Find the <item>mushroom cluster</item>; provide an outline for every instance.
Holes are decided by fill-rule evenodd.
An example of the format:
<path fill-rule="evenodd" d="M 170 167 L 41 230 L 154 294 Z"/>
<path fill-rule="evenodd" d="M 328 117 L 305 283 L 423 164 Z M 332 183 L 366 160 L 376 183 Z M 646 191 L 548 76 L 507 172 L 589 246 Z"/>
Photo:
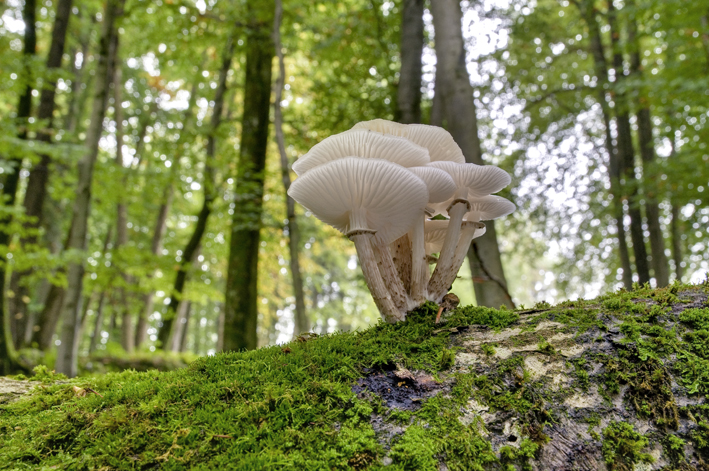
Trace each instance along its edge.
<path fill-rule="evenodd" d="M 494 166 L 466 163 L 461 150 L 449 133 L 440 127 L 417 124 L 405 125 L 381 119 L 357 123 L 351 130 L 324 139 L 294 163 L 293 169 L 298 176 L 287 193 L 319 219 L 340 231 L 354 242 L 366 283 L 384 320 L 390 322 L 404 320 L 407 313 L 427 300 L 440 303 L 455 279 L 472 240 L 486 233 L 482 221 L 496 219 L 515 211 L 515 205 L 504 198 L 492 195 L 511 183 L 510 175 Z M 429 264 L 435 264 L 432 274 Z"/>

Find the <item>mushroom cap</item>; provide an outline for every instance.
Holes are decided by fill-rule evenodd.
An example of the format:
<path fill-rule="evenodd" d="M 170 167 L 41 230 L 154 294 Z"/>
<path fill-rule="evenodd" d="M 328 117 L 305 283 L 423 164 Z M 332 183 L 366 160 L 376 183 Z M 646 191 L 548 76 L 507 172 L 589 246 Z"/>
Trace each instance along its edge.
<path fill-rule="evenodd" d="M 375 238 L 383 243 L 387 244 L 406 234 L 415 221 L 422 217 L 422 213 L 428 202 L 428 191 L 426 185 L 422 180 L 402 166 L 386 160 L 351 157 L 345 157 L 316 167 L 302 175 L 293 182 L 288 192 L 291 197 L 312 212 L 317 218 L 344 233 L 357 229 L 365 229 L 376 231 Z M 367 227 L 350 227 L 350 213 L 361 215 Z"/>
<path fill-rule="evenodd" d="M 464 163 L 465 159 L 461 149 L 456 143 L 450 133 L 440 127 L 421 124 L 412 124 L 406 125 L 382 119 L 375 119 L 368 121 L 364 121 L 356 124 L 352 129 L 367 129 L 391 135 L 403 137 L 429 150 L 431 161 L 450 161 L 458 163 Z"/>
<path fill-rule="evenodd" d="M 511 183 L 511 178 L 508 173 L 497 167 L 489 165 L 480 165 L 469 163 L 459 164 L 452 162 L 442 162 L 431 162 L 428 166 L 441 169 L 449 173 L 453 179 L 458 188 L 468 188 L 468 197 L 475 197 L 488 195 L 499 191 Z"/>
<path fill-rule="evenodd" d="M 429 193 L 429 203 L 438 203 L 446 200 L 453 196 L 456 189 L 456 185 L 450 175 L 443 170 L 428 166 L 412 167 L 407 169 L 420 178 L 426 183 Z"/>
<path fill-rule="evenodd" d="M 488 195 L 483 197 L 469 198 L 468 200 L 471 205 L 471 211 L 465 214 L 464 220 L 477 221 L 493 220 L 507 215 L 515 211 L 516 207 L 512 202 L 503 197 L 492 195 Z"/>
<path fill-rule="evenodd" d="M 408 167 L 427 165 L 430 161 L 427 149 L 401 137 L 384 134 L 363 129 L 354 129 L 330 136 L 314 146 L 294 163 L 292 167 L 296 174 L 300 175 L 315 167 L 337 159 L 352 156 L 363 158 L 384 159 Z"/>
<path fill-rule="evenodd" d="M 424 224 L 424 238 L 425 250 L 427 255 L 440 252 L 448 229 L 449 221 L 447 220 L 426 220 Z"/>
<path fill-rule="evenodd" d="M 424 227 L 424 240 L 426 255 L 430 255 L 441 251 L 448 228 L 449 222 L 448 220 L 426 220 Z M 472 238 L 477 238 L 485 234 L 486 230 L 486 226 L 475 230 L 474 237 Z"/>

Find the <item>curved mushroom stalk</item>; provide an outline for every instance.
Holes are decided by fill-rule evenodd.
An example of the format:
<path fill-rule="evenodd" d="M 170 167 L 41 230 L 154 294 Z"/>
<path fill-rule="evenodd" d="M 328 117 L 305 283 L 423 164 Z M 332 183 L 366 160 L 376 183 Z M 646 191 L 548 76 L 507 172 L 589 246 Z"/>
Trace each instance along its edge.
<path fill-rule="evenodd" d="M 451 265 L 451 269 L 447 272 L 447 276 L 442 282 L 438 291 L 430 293 L 430 297 L 435 300 L 440 299 L 447 294 L 448 289 L 454 282 L 467 254 L 469 246 L 474 238 L 482 236 L 485 232 L 485 224 L 480 222 L 468 221 L 463 221 L 459 241 L 454 254 Z"/>
<path fill-rule="evenodd" d="M 376 262 L 372 248 L 372 243 L 373 231 L 361 230 L 349 232 L 348 236 L 354 243 L 357 251 L 360 264 L 366 283 L 376 305 L 385 321 L 389 323 L 394 323 L 405 319 L 405 315 L 396 307 L 388 290 L 384 282 Z"/>
<path fill-rule="evenodd" d="M 419 305 L 426 301 L 430 273 L 428 263 L 425 247 L 425 238 L 424 229 L 425 217 L 422 217 L 420 221 L 416 222 L 410 233 L 411 243 L 411 297 L 414 303 Z"/>
<path fill-rule="evenodd" d="M 433 293 L 446 293 L 450 284 L 445 284 L 446 280 L 450 278 L 453 267 L 453 258 L 459 239 L 463 218 L 466 212 L 470 211 L 470 205 L 466 199 L 456 197 L 448 211 L 450 218 L 448 228 L 439 257 L 439 260 L 428 284 L 428 299 L 435 302 L 440 302 L 440 297 L 433 297 Z M 458 273 L 456 271 L 453 276 Z"/>
<path fill-rule="evenodd" d="M 404 285 L 399 276 L 390 251 L 387 245 L 380 241 L 374 240 L 372 244 L 374 252 L 379 263 L 380 273 L 385 285 L 387 287 L 395 305 L 400 311 L 405 312 L 413 307 L 407 294 Z"/>

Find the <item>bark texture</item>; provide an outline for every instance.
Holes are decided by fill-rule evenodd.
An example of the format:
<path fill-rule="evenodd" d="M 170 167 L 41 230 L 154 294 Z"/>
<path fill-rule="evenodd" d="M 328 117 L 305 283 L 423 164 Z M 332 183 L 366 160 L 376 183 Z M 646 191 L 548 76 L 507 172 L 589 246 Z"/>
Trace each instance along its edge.
<path fill-rule="evenodd" d="M 225 299 L 224 351 L 257 348 L 256 330 L 258 313 L 257 308 L 258 261 L 264 182 L 264 173 L 268 135 L 271 90 L 272 64 L 274 49 L 272 35 L 275 7 L 273 0 L 248 0 L 247 5 L 248 23 L 246 45 L 246 64 L 240 157 L 236 180 L 234 213 L 232 222 Z"/>
<path fill-rule="evenodd" d="M 475 102 L 469 76 L 466 67 L 466 55 L 462 32 L 462 15 L 460 4 L 455 0 L 438 0 L 431 3 L 431 7 L 436 35 L 436 48 L 437 64 L 436 79 L 441 81 L 436 84 L 436 94 L 441 94 L 442 106 L 448 129 L 464 153 L 467 162 L 484 165 L 478 131 Z M 513 306 L 508 291 L 500 254 L 494 222 L 487 224 L 487 233 L 473 242 L 477 247 L 477 252 L 470 250 L 470 255 L 478 255 L 479 259 L 471 261 L 471 266 L 477 304 L 483 306 Z"/>
<path fill-rule="evenodd" d="M 424 6 L 424 0 L 404 0 L 402 10 L 401 36 L 400 45 L 401 63 L 400 74 L 397 92 L 397 121 L 406 124 L 421 123 L 421 95 L 422 73 L 422 59 L 424 40 L 424 24 L 423 20 Z"/>
<path fill-rule="evenodd" d="M 274 110 L 274 125 L 281 166 L 281 177 L 286 197 L 286 215 L 287 221 L 284 228 L 288 233 L 288 241 L 293 292 L 295 299 L 295 309 L 293 338 L 295 338 L 302 333 L 310 331 L 310 322 L 306 312 L 302 275 L 300 267 L 300 230 L 295 209 L 295 201 L 287 194 L 291 184 L 289 162 L 286 151 L 283 129 L 283 120 L 281 107 L 282 95 L 285 82 L 285 70 L 284 57 L 281 45 L 280 32 L 282 13 L 282 0 L 275 0 L 274 43 L 278 64 L 278 74 L 275 85 Z"/>
<path fill-rule="evenodd" d="M 98 147 L 102 132 L 107 98 L 112 76 L 110 68 L 111 56 L 111 45 L 117 32 L 115 22 L 122 11 L 124 0 L 108 0 L 104 13 L 103 24 L 98 55 L 98 63 L 95 76 L 95 90 L 90 123 L 85 144 L 86 152 L 78 163 L 78 174 L 76 191 L 72 211 L 72 217 L 66 249 L 83 251 L 86 247 L 91 198 L 91 187 L 95 162 L 98 154 Z M 55 367 L 56 371 L 73 378 L 77 373 L 77 366 L 79 315 L 81 311 L 81 297 L 83 285 L 84 264 L 83 259 L 79 262 L 70 263 L 67 269 L 67 287 L 62 308 L 63 322 Z"/>

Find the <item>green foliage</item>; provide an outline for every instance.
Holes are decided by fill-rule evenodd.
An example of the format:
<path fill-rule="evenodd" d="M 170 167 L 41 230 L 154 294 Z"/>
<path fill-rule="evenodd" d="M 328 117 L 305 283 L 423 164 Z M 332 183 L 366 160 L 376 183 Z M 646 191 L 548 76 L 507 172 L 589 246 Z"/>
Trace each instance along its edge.
<path fill-rule="evenodd" d="M 602 450 L 604 459 L 606 463 L 611 471 L 631 471 L 636 463 L 650 463 L 654 462 L 652 456 L 641 451 L 648 445 L 648 439 L 635 431 L 633 426 L 627 423 L 621 422 L 613 422 L 603 430 L 603 445 Z"/>

